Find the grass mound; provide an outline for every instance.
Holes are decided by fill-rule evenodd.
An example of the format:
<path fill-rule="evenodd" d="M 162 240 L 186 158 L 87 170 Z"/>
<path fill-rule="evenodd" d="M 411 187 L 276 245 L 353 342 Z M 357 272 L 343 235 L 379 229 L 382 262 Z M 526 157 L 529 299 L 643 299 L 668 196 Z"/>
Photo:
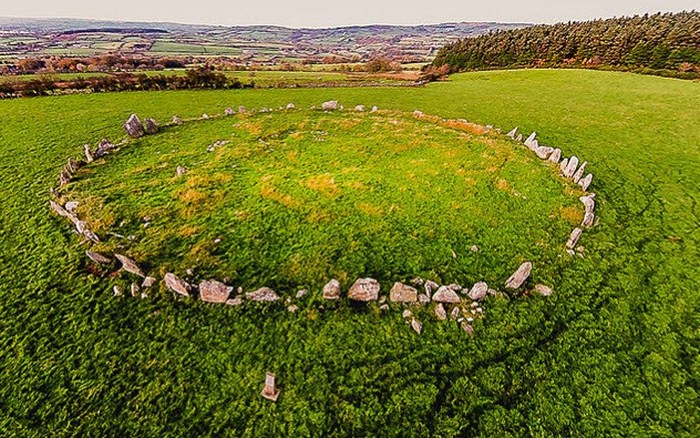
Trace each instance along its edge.
<path fill-rule="evenodd" d="M 582 215 L 577 190 L 557 176 L 556 166 L 545 164 L 517 144 L 486 133 L 477 125 L 398 113 L 325 113 L 317 111 L 291 111 L 271 114 L 244 115 L 196 122 L 169 128 L 157 136 L 143 138 L 85 169 L 63 194 L 64 200 L 79 200 L 78 213 L 106 240 L 95 249 L 107 252 L 127 252 L 153 270 L 183 272 L 192 268 L 200 278 L 226 278 L 238 287 L 253 288 L 265 285 L 286 290 L 301 287 L 319 288 L 332 277 L 348 285 L 357 277 L 370 276 L 388 282 L 422 276 L 444 282 L 472 283 L 483 279 L 499 285 L 522 260 L 531 259 L 541 266 L 555 264 L 571 227 L 579 223 Z M 185 175 L 177 175 L 176 168 L 185 167 Z M 481 249 L 477 254 L 469 249 L 474 245 Z"/>

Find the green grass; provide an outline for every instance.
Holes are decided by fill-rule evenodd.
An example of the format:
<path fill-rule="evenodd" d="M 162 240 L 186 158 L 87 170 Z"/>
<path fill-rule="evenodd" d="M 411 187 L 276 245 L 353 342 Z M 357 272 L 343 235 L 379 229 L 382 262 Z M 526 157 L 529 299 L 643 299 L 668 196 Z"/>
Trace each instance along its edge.
<path fill-rule="evenodd" d="M 475 134 L 434 125 L 436 121 L 398 113 L 376 114 L 287 111 L 271 114 L 220 119 L 171 128 L 160 135 L 135 142 L 118 154 L 82 171 L 78 180 L 60 192 L 64 200 L 80 200 L 79 215 L 107 239 L 95 249 L 106 253 L 127 251 L 160 274 L 195 269 L 198 279 L 225 278 L 249 291 L 265 284 L 292 296 L 300 287 L 318 291 L 332 277 L 349 287 L 356 278 L 369 276 L 379 279 L 388 289 L 395 280 L 408 282 L 417 275 L 447 283 L 471 284 L 483 280 L 499 285 L 522 261 L 533 260 L 538 268 L 537 278 L 551 278 L 557 270 L 567 236 L 580 222 L 584 211 L 577 197 L 584 193 L 558 176 L 558 167 L 543 162 L 518 143 L 482 137 L 476 127 L 457 125 Z M 109 231 L 136 238 L 132 244 L 108 235 Z M 180 179 L 173 173 L 179 165 L 190 170 Z M 208 146 L 219 141 L 229 142 L 208 153 Z M 473 244 L 482 249 L 478 255 L 469 250 Z M 149 217 L 150 226 L 143 228 L 143 217 Z"/>
<path fill-rule="evenodd" d="M 2 193 L 0 224 L 0 277 L 3 283 L 0 317 L 0 426 L 7 435 L 302 435 L 631 436 L 697 436 L 700 416 L 697 391 L 700 374 L 700 294 L 697 288 L 700 234 L 699 84 L 661 78 L 589 71 L 537 71 L 471 73 L 423 88 L 262 90 L 103 94 L 0 101 L 0 186 Z M 594 174 L 601 225 L 585 235 L 586 258 L 561 266 L 551 279 L 557 291 L 548 299 L 489 300 L 487 318 L 476 326 L 477 337 L 469 339 L 453 324 L 430 323 L 419 338 L 405 326 L 398 311 L 384 314 L 341 306 L 337 311 L 287 313 L 281 308 L 249 307 L 237 309 L 155 297 L 144 300 L 114 300 L 106 281 L 86 274 L 82 250 L 62 222 L 48 213 L 48 190 L 68 155 L 78 156 L 84 143 L 123 136 L 119 125 L 132 111 L 167 121 L 174 113 L 187 118 L 220 111 L 227 106 L 276 107 L 291 101 L 305 107 L 336 98 L 349 108 L 359 103 L 406 111 L 415 110 L 509 128 L 515 125 L 540 132 L 542 142 L 586 158 Z M 275 405 L 259 397 L 265 370 L 277 372 L 282 394 Z"/>

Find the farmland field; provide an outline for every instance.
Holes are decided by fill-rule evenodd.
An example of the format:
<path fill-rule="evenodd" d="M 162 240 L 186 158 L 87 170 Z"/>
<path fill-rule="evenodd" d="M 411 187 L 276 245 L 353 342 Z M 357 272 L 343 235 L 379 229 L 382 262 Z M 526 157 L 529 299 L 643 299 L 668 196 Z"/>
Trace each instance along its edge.
<path fill-rule="evenodd" d="M 700 375 L 700 293 L 697 286 L 700 262 L 700 108 L 700 83 L 618 73 L 536 70 L 461 74 L 423 88 L 368 88 L 157 92 L 100 94 L 0 101 L 0 188 L 0 278 L 3 282 L 0 304 L 0 427 L 6 435 L 254 435 L 509 436 L 552 435 L 575 436 L 696 436 L 700 432 L 698 386 Z M 593 174 L 600 224 L 584 235 L 585 256 L 541 268 L 555 290 L 554 296 L 487 300 L 487 317 L 475 325 L 476 335 L 470 339 L 454 324 L 427 324 L 421 337 L 409 330 L 399 314 L 344 307 L 332 311 L 288 313 L 281 306 L 219 307 L 191 301 L 175 301 L 164 293 L 142 300 L 113 298 L 110 283 L 85 271 L 83 249 L 64 223 L 48 212 L 49 189 L 68 156 L 80 155 L 83 144 L 124 137 L 120 125 L 133 111 L 165 122 L 175 114 L 185 118 L 220 112 L 227 106 L 274 107 L 292 102 L 305 109 L 335 98 L 349 108 L 361 104 L 404 113 L 419 109 L 429 114 L 538 133 L 542 142 L 587 159 Z M 136 183 L 121 166 L 139 164 L 136 148 L 101 168 L 101 178 Z M 277 374 L 282 394 L 275 405 L 259 397 L 263 374 L 271 369 Z M 526 236 L 492 233 L 505 249 L 514 238 L 513 258 L 527 255 Z M 213 127 L 209 128 L 183 127 L 183 136 L 224 135 Z M 485 275 L 513 270 L 499 264 L 478 270 Z M 156 136 L 143 142 L 148 152 L 163 147 Z M 173 143 L 183 158 L 191 152 L 180 143 Z M 534 168 L 515 150 L 511 153 L 528 169 Z M 203 146 L 192 140 L 193 153 Z M 542 184 L 552 184 L 541 171 Z"/>

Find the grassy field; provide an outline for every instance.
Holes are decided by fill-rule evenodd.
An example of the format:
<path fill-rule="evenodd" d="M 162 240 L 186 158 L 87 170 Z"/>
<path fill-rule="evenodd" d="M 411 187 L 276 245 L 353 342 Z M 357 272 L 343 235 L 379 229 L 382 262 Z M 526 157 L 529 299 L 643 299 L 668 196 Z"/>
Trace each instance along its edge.
<path fill-rule="evenodd" d="M 418 275 L 447 284 L 501 283 L 522 261 L 535 260 L 538 279 L 550 278 L 559 267 L 568 233 L 582 221 L 583 209 L 578 198 L 584 192 L 558 175 L 558 167 L 539 160 L 522 145 L 482 136 L 477 126 L 461 124 L 462 131 L 440 126 L 428 118 L 418 120 L 404 113 L 330 113 L 297 110 L 196 122 L 132 144 L 122 152 L 84 170 L 76 182 L 60 191 L 64 201 L 81 200 L 77 213 L 106 239 L 95 249 L 107 253 L 127 251 L 144 264 L 168 272 L 196 271 L 198 279 L 231 277 L 232 283 L 249 291 L 266 284 L 291 296 L 302 287 L 318 291 L 332 277 L 348 288 L 356 278 L 371 276 L 389 287 L 396 279 L 407 283 Z M 189 169 L 185 177 L 174 176 L 178 165 Z M 107 232 L 133 237 L 132 243 L 111 236 Z M 470 250 L 472 244 L 482 249 L 477 255 Z"/>
<path fill-rule="evenodd" d="M 466 74 L 424 88 L 260 90 L 103 94 L 0 101 L 1 246 L 0 355 L 0 428 L 8 435 L 174 435 L 215 434 L 235 436 L 323 435 L 612 436 L 697 436 L 700 412 L 697 390 L 700 373 L 700 293 L 697 288 L 700 235 L 699 83 L 615 73 L 541 70 Z M 488 301 L 488 314 L 471 340 L 454 324 L 431 324 L 420 337 L 408 330 L 397 312 L 387 315 L 347 308 L 308 317 L 264 307 L 229 308 L 165 299 L 115 300 L 104 281 L 85 273 L 82 251 L 63 223 L 48 213 L 48 191 L 68 155 L 78 156 L 84 143 L 122 136 L 120 124 L 132 111 L 166 121 L 174 114 L 190 117 L 219 112 L 227 106 L 276 107 L 291 102 L 305 108 L 335 97 L 349 108 L 359 103 L 404 111 L 416 110 L 508 128 L 515 126 L 538 131 L 543 142 L 590 161 L 601 224 L 585 236 L 586 258 L 558 266 L 550 279 L 556 290 L 553 297 Z M 277 372 L 282 394 L 275 405 L 258 396 L 266 370 Z"/>

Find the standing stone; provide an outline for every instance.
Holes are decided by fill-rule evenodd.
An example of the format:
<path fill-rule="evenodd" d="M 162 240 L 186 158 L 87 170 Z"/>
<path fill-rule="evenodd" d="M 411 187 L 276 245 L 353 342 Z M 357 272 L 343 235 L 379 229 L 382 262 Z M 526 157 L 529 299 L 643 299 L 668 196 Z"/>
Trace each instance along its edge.
<path fill-rule="evenodd" d="M 60 216 L 65 217 L 75 224 L 79 221 L 77 216 L 72 213 L 68 211 L 58 203 L 52 200 L 49 201 L 52 210 Z"/>
<path fill-rule="evenodd" d="M 365 110 L 365 106 L 363 105 L 357 105 L 354 109 L 355 111 L 360 112 L 364 112 Z"/>
<path fill-rule="evenodd" d="M 91 260 L 96 263 L 101 264 L 111 264 L 112 260 L 96 252 L 88 251 L 86 251 L 86 256 Z"/>
<path fill-rule="evenodd" d="M 186 173 L 186 168 L 182 166 L 178 166 L 176 169 L 176 176 L 179 177 L 184 176 Z"/>
<path fill-rule="evenodd" d="M 189 297 L 189 293 L 192 287 L 189 284 L 172 273 L 166 273 L 164 277 L 165 284 L 168 289 L 180 295 L 184 296 Z"/>
<path fill-rule="evenodd" d="M 427 295 L 432 295 L 433 290 L 439 289 L 439 285 L 435 282 L 431 280 L 427 280 L 424 285 L 424 288 Z"/>
<path fill-rule="evenodd" d="M 390 302 L 415 302 L 418 300 L 418 296 L 417 289 L 399 282 L 395 282 L 390 292 Z"/>
<path fill-rule="evenodd" d="M 576 245 L 581 235 L 583 230 L 582 229 L 577 227 L 572 231 L 566 244 L 566 248 L 569 249 L 573 249 Z"/>
<path fill-rule="evenodd" d="M 373 113 L 378 112 L 379 110 L 377 106 L 374 106 L 372 107 L 370 112 Z"/>
<path fill-rule="evenodd" d="M 481 300 L 486 296 L 488 291 L 488 287 L 487 283 L 483 282 L 477 282 L 471 289 L 468 294 L 469 298 L 475 301 Z"/>
<path fill-rule="evenodd" d="M 113 294 L 115 297 L 119 297 L 123 295 L 123 291 L 121 287 L 117 285 L 116 284 L 113 288 Z"/>
<path fill-rule="evenodd" d="M 333 100 L 322 103 L 322 109 L 328 111 L 333 111 L 338 109 L 339 105 L 338 101 Z"/>
<path fill-rule="evenodd" d="M 296 108 L 294 104 L 292 103 L 288 103 L 286 107 L 287 110 L 294 110 Z"/>
<path fill-rule="evenodd" d="M 561 150 L 558 148 L 556 148 L 549 157 L 549 161 L 558 164 L 561 158 Z"/>
<path fill-rule="evenodd" d="M 227 300 L 233 288 L 226 285 L 225 284 L 215 280 L 204 280 L 199 285 L 199 293 L 202 301 L 210 303 L 225 303 Z"/>
<path fill-rule="evenodd" d="M 435 314 L 438 320 L 443 321 L 447 319 L 447 314 L 443 304 L 442 303 L 438 303 L 435 308 Z"/>
<path fill-rule="evenodd" d="M 270 288 L 266 287 L 261 287 L 255 291 L 246 293 L 245 295 L 247 299 L 251 301 L 264 302 L 273 302 L 279 300 L 280 298 L 275 291 Z"/>
<path fill-rule="evenodd" d="M 74 214 L 76 213 L 77 206 L 78 208 L 79 202 L 77 201 L 70 201 L 65 203 L 65 208 L 67 212 Z"/>
<path fill-rule="evenodd" d="M 227 107 L 224 112 L 224 113 L 226 116 L 230 116 L 234 114 L 234 112 L 233 108 L 229 107 Z"/>
<path fill-rule="evenodd" d="M 71 182 L 72 177 L 69 173 L 64 170 L 59 175 L 59 183 L 61 187 L 66 185 Z"/>
<path fill-rule="evenodd" d="M 588 213 L 593 213 L 595 209 L 595 203 L 594 199 L 595 195 L 591 194 L 590 195 L 579 197 L 580 201 L 584 204 L 585 212 Z"/>
<path fill-rule="evenodd" d="M 123 126 L 129 136 L 133 138 L 137 138 L 141 137 L 145 135 L 145 131 L 144 127 L 139 118 L 136 114 L 132 114 L 128 119 Z"/>
<path fill-rule="evenodd" d="M 531 147 L 533 141 L 535 140 L 536 136 L 536 132 L 532 132 L 527 138 L 524 143 L 526 146 Z"/>
<path fill-rule="evenodd" d="M 451 310 L 450 316 L 453 320 L 457 320 L 459 317 L 460 312 L 460 308 L 456 306 Z"/>
<path fill-rule="evenodd" d="M 412 318 L 411 322 L 411 326 L 414 331 L 418 334 L 420 335 L 422 331 L 422 325 L 417 319 L 413 318 Z"/>
<path fill-rule="evenodd" d="M 562 173 L 563 174 L 567 168 L 569 159 L 568 158 L 564 158 L 560 163 L 560 169 Z"/>
<path fill-rule="evenodd" d="M 579 163 L 579 161 L 578 157 L 574 156 L 572 156 L 569 160 L 567 165 L 564 171 L 564 176 L 568 178 L 572 178 L 574 174 L 575 173 Z"/>
<path fill-rule="evenodd" d="M 594 222 L 595 216 L 595 214 L 593 213 L 586 212 L 582 221 L 581 226 L 588 228 L 592 227 Z"/>
<path fill-rule="evenodd" d="M 515 140 L 518 129 L 516 126 L 515 128 L 514 128 L 506 134 L 509 137 Z"/>
<path fill-rule="evenodd" d="M 340 298 L 341 290 L 340 283 L 335 279 L 331 279 L 323 288 L 323 298 L 330 300 L 336 300 Z"/>
<path fill-rule="evenodd" d="M 144 125 L 144 130 L 146 134 L 153 135 L 157 133 L 158 131 L 158 126 L 157 122 L 153 119 L 149 118 L 145 120 Z"/>
<path fill-rule="evenodd" d="M 518 142 L 522 142 L 523 138 L 523 135 L 522 134 L 518 134 L 516 140 Z"/>
<path fill-rule="evenodd" d="M 94 161 L 94 157 L 91 151 L 90 145 L 89 144 L 85 144 L 84 147 L 84 153 L 86 158 L 86 162 L 88 163 L 92 163 Z"/>
<path fill-rule="evenodd" d="M 432 297 L 432 300 L 441 303 L 460 303 L 460 297 L 456 292 L 445 286 L 441 286 L 437 291 Z"/>
<path fill-rule="evenodd" d="M 551 296 L 553 292 L 552 288 L 548 286 L 541 284 L 537 284 L 534 289 L 534 291 L 544 296 Z"/>
<path fill-rule="evenodd" d="M 246 107 L 241 105 L 242 106 L 239 106 L 238 110 L 239 114 L 242 114 L 247 112 Z"/>
<path fill-rule="evenodd" d="M 182 125 L 183 123 L 183 121 L 179 116 L 175 115 L 172 119 L 172 124 L 175 125 Z"/>
<path fill-rule="evenodd" d="M 419 296 L 418 294 L 418 299 L 419 303 L 424 304 L 429 304 L 431 301 L 430 296 L 426 294 L 420 294 Z"/>
<path fill-rule="evenodd" d="M 575 184 L 578 184 L 582 177 L 583 177 L 587 163 L 588 162 L 583 162 L 573 176 L 573 179 L 572 179 Z"/>
<path fill-rule="evenodd" d="M 145 275 L 139 266 L 131 259 L 123 255 L 119 254 L 113 254 L 122 265 L 122 269 L 128 272 L 141 277 L 145 277 Z"/>
<path fill-rule="evenodd" d="M 359 279 L 353 284 L 348 292 L 348 296 L 351 300 L 367 302 L 370 301 L 376 301 L 378 298 L 378 294 L 380 289 L 380 285 L 377 280 L 370 278 L 365 278 L 363 279 Z"/>
<path fill-rule="evenodd" d="M 589 173 L 582 179 L 578 183 L 582 190 L 587 191 L 592 181 L 593 177 L 593 175 Z"/>
<path fill-rule="evenodd" d="M 507 279 L 505 286 L 506 288 L 515 289 L 521 287 L 524 282 L 529 278 L 532 268 L 532 262 L 523 262 L 520 266 L 512 276 Z"/>

